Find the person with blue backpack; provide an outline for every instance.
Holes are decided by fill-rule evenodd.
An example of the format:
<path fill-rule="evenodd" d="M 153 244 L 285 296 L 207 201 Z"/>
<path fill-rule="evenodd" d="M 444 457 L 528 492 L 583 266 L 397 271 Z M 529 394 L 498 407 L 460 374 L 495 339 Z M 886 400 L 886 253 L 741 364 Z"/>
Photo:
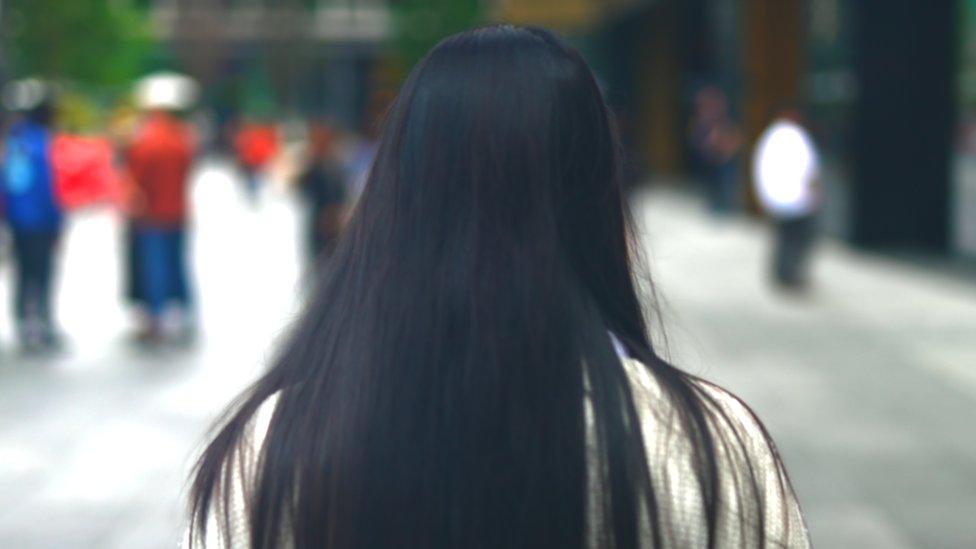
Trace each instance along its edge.
<path fill-rule="evenodd" d="M 63 212 L 56 198 L 51 158 L 52 126 L 54 111 L 54 96 L 49 88 L 34 82 L 33 91 L 16 107 L 21 116 L 10 125 L 5 137 L 2 173 L 2 196 L 4 204 L 4 216 L 12 237 L 15 266 L 15 287 L 14 312 L 19 340 L 25 351 L 36 351 L 58 347 L 60 341 L 52 309 L 52 290 L 56 251 L 63 224 Z"/>

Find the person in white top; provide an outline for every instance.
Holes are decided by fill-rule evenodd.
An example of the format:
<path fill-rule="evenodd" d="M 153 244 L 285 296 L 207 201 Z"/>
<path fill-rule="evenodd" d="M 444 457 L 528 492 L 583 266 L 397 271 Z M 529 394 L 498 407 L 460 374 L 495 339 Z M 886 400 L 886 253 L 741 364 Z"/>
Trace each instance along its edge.
<path fill-rule="evenodd" d="M 775 228 L 775 241 L 773 255 L 773 280 L 784 289 L 799 290 L 806 288 L 808 281 L 808 264 L 816 232 L 817 213 L 820 203 L 820 167 L 816 146 L 802 123 L 802 117 L 796 109 L 784 109 L 762 133 L 756 145 L 753 160 L 753 179 L 756 186 L 756 193 L 765 212 L 773 221 Z"/>

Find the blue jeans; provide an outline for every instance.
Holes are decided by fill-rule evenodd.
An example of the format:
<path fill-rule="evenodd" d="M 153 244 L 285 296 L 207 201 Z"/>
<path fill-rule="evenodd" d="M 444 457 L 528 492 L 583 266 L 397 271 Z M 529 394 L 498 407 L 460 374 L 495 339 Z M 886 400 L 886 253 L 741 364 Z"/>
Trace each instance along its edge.
<path fill-rule="evenodd" d="M 186 270 L 186 259 L 185 232 L 183 227 L 166 228 L 141 226 L 136 229 L 136 250 L 140 291 L 148 312 L 154 318 L 159 317 L 170 302 L 174 301 L 186 307 L 192 304 Z"/>

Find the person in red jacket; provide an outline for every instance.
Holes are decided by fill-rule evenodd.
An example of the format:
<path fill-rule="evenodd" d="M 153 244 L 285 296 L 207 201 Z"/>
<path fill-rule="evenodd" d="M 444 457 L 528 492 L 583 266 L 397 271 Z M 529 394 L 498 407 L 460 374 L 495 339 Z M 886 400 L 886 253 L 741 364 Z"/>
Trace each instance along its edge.
<path fill-rule="evenodd" d="M 181 307 L 186 328 L 192 327 L 190 310 L 191 296 L 187 274 L 186 243 L 189 174 L 194 153 L 194 140 L 189 126 L 172 113 L 164 110 L 151 111 L 135 135 L 127 155 L 127 162 L 133 185 L 131 210 L 135 235 L 135 257 L 140 294 L 139 300 L 145 307 L 146 323 L 139 335 L 145 342 L 159 342 L 162 338 L 162 317 L 167 306 L 174 302 Z"/>
<path fill-rule="evenodd" d="M 278 135 L 274 126 L 266 123 L 258 123 L 246 122 L 241 125 L 235 138 L 234 144 L 238 162 L 245 175 L 245 190 L 252 203 L 256 201 L 260 183 L 259 178 L 261 173 L 270 165 L 278 151 Z"/>

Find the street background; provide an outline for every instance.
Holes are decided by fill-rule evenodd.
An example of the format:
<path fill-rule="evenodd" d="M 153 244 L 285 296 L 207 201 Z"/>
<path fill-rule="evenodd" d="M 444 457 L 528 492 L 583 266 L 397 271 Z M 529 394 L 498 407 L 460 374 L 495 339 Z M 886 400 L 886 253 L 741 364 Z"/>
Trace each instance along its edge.
<path fill-rule="evenodd" d="M 47 0 L 0 0 L 0 85 L 5 91 L 43 81 L 58 93 L 57 115 L 51 131 L 105 147 L 118 174 L 83 204 L 65 204 L 66 222 L 56 254 L 55 315 L 64 340 L 61 348 L 36 352 L 23 343 L 12 313 L 18 262 L 8 230 L 0 233 L 0 548 L 172 548 L 183 533 L 187 473 L 218 413 L 265 368 L 307 293 L 309 200 L 301 182 L 321 146 L 343 170 L 343 207 L 352 208 L 371 160 L 379 121 L 409 68 L 436 40 L 472 25 L 502 21 L 551 27 L 580 49 L 595 71 L 622 135 L 629 197 L 658 296 L 663 329 L 653 334 L 674 364 L 728 387 L 754 407 L 778 443 L 818 548 L 964 548 L 976 546 L 976 229 L 976 0 L 857 2 L 826 0 Z M 193 100 L 175 116 L 193 128 L 196 144 L 185 227 L 197 323 L 192 339 L 144 338 L 145 311 L 123 298 L 128 277 L 126 240 L 132 215 L 126 156 L 147 113 L 133 92 L 148 75 L 193 82 Z M 798 110 L 820 161 L 817 227 L 807 284 L 799 291 L 770 283 L 775 222 L 757 200 L 751 168 L 757 140 L 785 106 Z M 3 132 L 23 119 L 14 93 L 4 91 Z M 244 135 L 257 136 L 260 162 L 253 162 Z"/>
<path fill-rule="evenodd" d="M 778 442 L 807 516 L 813 540 L 823 547 L 899 548 L 971 546 L 976 530 L 971 518 L 976 512 L 976 438 L 971 436 L 976 401 L 976 348 L 971 337 L 976 328 L 976 284 L 971 280 L 853 250 L 836 242 L 825 243 L 818 269 L 819 290 L 801 299 L 779 295 L 765 284 L 762 275 L 768 235 L 765 226 L 749 219 L 713 220 L 693 195 L 676 190 L 649 190 L 633 196 L 663 307 L 673 362 L 728 387 L 754 406 Z M 61 307 L 72 345 L 62 356 L 22 359 L 11 349 L 3 350 L 0 388 L 0 546 L 26 548 L 67 547 L 130 548 L 173 548 L 181 529 L 186 472 L 208 426 L 225 404 L 259 372 L 296 306 L 298 293 L 297 208 L 290 196 L 269 192 L 259 211 L 246 205 L 227 164 L 211 163 L 200 168 L 193 193 L 201 209 L 193 247 L 202 299 L 202 335 L 196 347 L 146 353 L 125 339 L 126 320 L 122 306 L 107 306 L 118 292 L 117 260 L 103 242 L 117 240 L 121 225 L 110 211 L 77 218 L 69 231 Z M 238 244 L 230 251 L 223 249 L 230 234 Z"/>

